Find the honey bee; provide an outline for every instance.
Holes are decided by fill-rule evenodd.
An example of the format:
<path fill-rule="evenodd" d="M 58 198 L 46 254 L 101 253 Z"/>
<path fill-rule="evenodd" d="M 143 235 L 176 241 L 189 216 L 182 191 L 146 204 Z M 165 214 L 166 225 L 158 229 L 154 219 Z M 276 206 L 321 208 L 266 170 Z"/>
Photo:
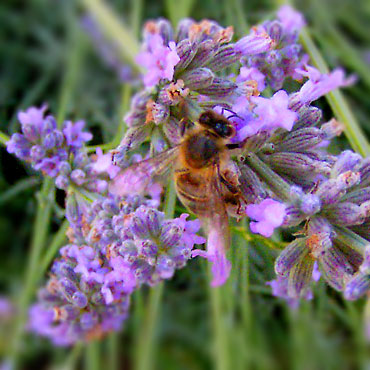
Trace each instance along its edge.
<path fill-rule="evenodd" d="M 235 134 L 235 128 L 228 119 L 212 110 L 208 110 L 200 114 L 198 121 L 194 123 L 192 127 L 185 130 L 179 145 L 165 151 L 149 159 L 136 163 L 124 170 L 124 174 L 130 177 L 140 177 L 148 179 L 165 173 L 172 167 L 176 191 L 179 198 L 183 205 L 202 220 L 203 225 L 206 229 L 217 228 L 218 234 L 222 236 L 224 245 L 229 245 L 228 215 L 239 216 L 243 197 L 238 186 L 238 174 L 231 160 L 231 150 L 239 148 L 238 144 L 230 143 Z M 119 184 L 113 183 L 112 191 L 119 189 Z"/>

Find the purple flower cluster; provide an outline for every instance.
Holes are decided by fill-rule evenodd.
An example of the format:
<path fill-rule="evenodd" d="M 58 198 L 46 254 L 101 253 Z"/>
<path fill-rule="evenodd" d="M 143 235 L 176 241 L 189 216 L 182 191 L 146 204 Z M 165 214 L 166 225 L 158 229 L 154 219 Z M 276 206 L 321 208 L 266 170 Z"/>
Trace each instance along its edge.
<path fill-rule="evenodd" d="M 180 143 L 184 122 L 195 122 L 204 108 L 214 109 L 231 120 L 236 132 L 232 142 L 241 146 L 238 157 L 231 161 L 227 171 L 232 174 L 243 198 L 238 210 L 228 209 L 229 216 L 246 214 L 253 220 L 250 225 L 251 231 L 269 237 L 280 226 L 298 225 L 321 210 L 320 198 L 309 192 L 321 182 L 329 179 L 336 157 L 327 153 L 324 148 L 333 138 L 341 133 L 341 125 L 334 120 L 321 125 L 321 111 L 310 104 L 333 89 L 353 83 L 353 78 L 346 79 L 341 69 L 325 75 L 308 65 L 308 57 L 302 54 L 301 47 L 298 43 L 298 33 L 305 23 L 302 16 L 286 5 L 279 10 L 278 20 L 267 22 L 251 29 L 251 33 L 232 44 L 232 28 L 223 28 L 215 22 L 206 20 L 197 23 L 189 19 L 181 20 L 175 33 L 168 21 L 161 19 L 155 22 L 148 22 L 144 29 L 143 50 L 138 57 L 138 62 L 147 69 L 143 77 L 145 89 L 134 96 L 129 113 L 124 117 L 129 128 L 116 152 L 117 163 L 125 169 L 129 150 L 136 148 L 151 134 L 151 152 L 157 152 Z M 207 251 L 195 251 L 192 255 L 207 258 L 212 264 L 213 286 L 222 285 L 229 276 L 231 265 L 226 256 L 225 240 L 220 231 L 209 227 Z M 141 188 L 147 184 L 148 173 L 127 171 L 116 178 L 110 189 L 117 194 L 126 193 L 122 189 Z M 301 81 L 308 78 L 299 91 L 282 91 L 283 81 L 289 77 Z M 244 63 L 238 76 L 225 77 L 225 69 L 240 62 Z M 305 213 L 292 222 L 294 204 L 291 200 L 304 199 L 300 207 Z M 267 86 L 276 91 L 272 97 L 258 96 Z M 293 196 L 295 189 L 302 192 Z"/>
<path fill-rule="evenodd" d="M 171 220 L 165 219 L 164 214 L 149 206 L 152 202 L 140 205 L 134 197 L 131 203 L 125 204 L 127 200 L 120 204 L 118 198 L 106 199 L 102 202 L 94 202 L 86 221 L 92 226 L 87 238 L 88 243 L 114 258 L 122 259 L 130 268 L 137 280 L 138 284 L 154 285 L 164 279 L 168 279 L 172 277 L 176 269 L 184 267 L 191 254 L 194 244 L 204 244 L 204 239 L 196 235 L 200 227 L 199 221 L 187 221 L 188 214 L 183 214 L 178 218 Z"/>
<path fill-rule="evenodd" d="M 55 118 L 50 115 L 45 116 L 46 106 L 40 108 L 34 107 L 29 108 L 24 112 L 19 112 L 18 118 L 21 125 L 22 133 L 13 134 L 7 145 L 7 149 L 9 153 L 13 153 L 19 158 L 30 163 L 35 170 L 40 171 L 45 175 L 54 178 L 56 186 L 61 189 L 67 190 L 70 184 L 80 187 L 84 187 L 91 191 L 101 193 L 107 189 L 107 182 L 104 176 L 97 176 L 106 171 L 110 176 L 115 172 L 112 162 L 102 169 L 100 163 L 102 161 L 94 162 L 92 158 L 88 156 L 84 148 L 85 143 L 92 139 L 92 134 L 88 132 L 83 131 L 85 125 L 84 121 L 78 121 L 74 123 L 70 121 L 65 121 L 60 130 L 57 126 Z M 104 155 L 100 152 L 98 152 L 98 160 Z"/>
<path fill-rule="evenodd" d="M 177 218 L 169 220 L 164 218 L 164 214 L 151 207 L 152 201 L 136 196 L 124 198 L 111 197 L 99 199 L 85 208 L 81 223 L 69 233 L 71 243 L 63 247 L 60 251 L 61 257 L 54 262 L 49 280 L 45 287 L 40 290 L 37 303 L 31 307 L 29 324 L 30 330 L 49 338 L 57 345 L 70 345 L 79 340 L 88 340 L 95 337 L 100 337 L 108 332 L 119 330 L 128 314 L 130 294 L 142 284 L 154 285 L 163 280 L 172 278 L 175 270 L 184 267 L 191 254 L 194 244 L 204 243 L 204 239 L 196 235 L 200 227 L 199 221 L 186 221 L 188 215 L 184 214 Z"/>
<path fill-rule="evenodd" d="M 241 180 L 243 184 L 250 184 L 254 181 L 254 194 L 247 188 L 251 199 L 266 193 L 265 185 L 273 193 L 275 198 L 285 203 L 281 211 L 267 212 L 268 218 L 264 217 L 266 200 L 260 203 L 247 206 L 247 214 L 261 223 L 251 224 L 251 230 L 258 233 L 257 225 L 264 232 L 270 234 L 274 231 L 269 229 L 269 219 L 279 220 L 281 226 L 288 227 L 304 226 L 300 232 L 301 236 L 288 245 L 281 253 L 276 262 L 275 269 L 278 277 L 273 286 L 276 294 L 278 285 L 285 293 L 278 293 L 294 300 L 309 295 L 315 262 L 326 282 L 336 290 L 348 292 L 347 283 L 351 281 L 358 281 L 354 277 L 359 275 L 360 266 L 364 258 L 364 249 L 369 239 L 368 227 L 369 211 L 368 175 L 369 161 L 350 151 L 345 151 L 338 156 L 328 155 L 323 144 L 340 133 L 341 128 L 336 121 L 331 121 L 319 127 L 320 113 L 317 109 L 297 102 L 297 95 L 292 95 L 289 105 L 297 114 L 297 119 L 291 131 L 271 136 L 271 144 L 260 147 L 257 151 L 245 153 L 242 175 L 247 178 Z M 255 182 L 250 170 L 257 174 L 261 183 Z M 247 138 L 247 145 L 254 137 Z M 345 293 L 348 298 L 351 293 Z"/>
<path fill-rule="evenodd" d="M 348 150 L 338 155 L 330 154 L 326 149 L 331 140 L 342 133 L 342 126 L 335 119 L 322 124 L 322 111 L 311 103 L 334 89 L 351 84 L 354 78 L 347 78 L 340 68 L 324 75 L 310 65 L 298 42 L 298 33 L 305 23 L 302 16 L 286 5 L 278 13 L 278 19 L 252 28 L 249 34 L 234 42 L 232 27 L 223 28 L 214 21 L 183 19 L 175 31 L 166 19 L 146 23 L 144 28 L 142 50 L 135 60 L 145 71 L 142 77 L 143 87 L 132 99 L 130 110 L 125 118 L 128 128 L 119 147 L 112 153 L 103 153 L 99 148 L 93 156 L 86 155 L 85 143 L 93 137 L 83 130 L 84 122 L 65 122 L 60 130 L 52 116 L 45 116 L 46 107 L 29 109 L 18 114 L 23 134 L 14 134 L 8 144 L 8 151 L 54 179 L 57 186 L 67 191 L 66 212 L 71 228 L 68 235 L 71 242 L 60 250 L 61 257 L 54 262 L 49 281 L 39 294 L 39 299 L 30 312 L 30 328 L 59 345 L 67 345 L 118 330 L 127 316 L 130 294 L 143 284 L 152 286 L 163 280 L 169 279 L 193 257 L 199 256 L 209 260 L 213 277 L 211 286 L 223 285 L 230 275 L 231 265 L 227 258 L 228 233 L 223 222 L 223 215 L 215 214 L 210 222 L 203 220 L 207 235 L 207 249 L 193 249 L 195 244 L 203 244 L 205 239 L 197 235 L 201 222 L 187 220 L 188 214 L 169 220 L 158 210 L 161 188 L 154 181 L 150 160 L 140 167 L 130 165 L 143 158 L 129 153 L 150 137 L 150 149 L 146 159 L 159 152 L 159 160 L 176 151 L 176 146 L 181 143 L 187 125 L 196 124 L 200 113 L 207 109 L 213 109 L 226 117 L 235 128 L 235 136 L 228 142 L 231 154 L 219 168 L 221 179 L 230 186 L 229 193 L 239 201 L 225 205 L 225 213 L 232 217 L 250 217 L 250 232 L 270 237 L 278 227 L 291 228 L 295 239 L 284 248 L 274 264 L 277 278 L 269 283 L 275 296 L 286 299 L 291 307 L 297 307 L 300 298 L 312 299 L 311 284 L 320 277 L 333 288 L 343 292 L 346 299 L 355 299 L 365 294 L 370 287 L 369 241 L 370 236 L 370 161 Z M 287 77 L 303 83 L 296 91 L 283 89 Z M 241 67 L 238 75 L 229 75 L 231 66 Z M 262 97 L 264 89 L 275 93 Z M 92 204 L 86 201 L 90 197 L 96 199 Z M 142 194 L 150 194 L 151 199 L 144 198 Z"/>
<path fill-rule="evenodd" d="M 146 89 L 140 92 L 133 98 L 130 110 L 125 119 L 129 129 L 123 139 L 119 151 L 124 152 L 137 147 L 151 134 L 152 138 L 160 137 L 162 141 L 171 145 L 176 144 L 180 140 L 181 122 L 185 113 L 192 121 L 196 120 L 203 106 L 215 106 L 220 102 L 228 99 L 232 100 L 243 93 L 245 89 L 244 82 L 236 82 L 216 74 L 239 61 L 243 55 L 251 55 L 271 49 L 272 39 L 264 32 L 258 32 L 254 30 L 235 44 L 231 43 L 233 34 L 232 27 L 224 28 L 213 21 L 205 20 L 198 23 L 190 19 L 185 19 L 180 22 L 175 33 L 167 20 L 161 19 L 157 22 L 152 21 L 147 23 L 144 28 L 144 35 L 143 51 L 138 55 L 137 62 L 146 69 L 143 79 Z M 194 111 L 189 110 L 183 111 L 181 106 L 190 101 L 198 102 L 198 107 L 194 106 Z M 153 147 L 157 146 L 152 141 Z"/>
<path fill-rule="evenodd" d="M 301 77 L 296 70 L 302 67 L 308 62 L 308 56 L 302 53 L 302 47 L 298 42 L 298 35 L 301 28 L 305 25 L 305 21 L 300 13 L 295 11 L 291 7 L 286 5 L 280 8 L 278 14 L 278 19 L 273 21 L 268 21 L 257 27 L 257 31 L 266 33 L 271 38 L 273 47 L 269 50 L 255 55 L 243 58 L 243 64 L 247 70 L 241 71 L 244 74 L 248 73 L 253 74 L 261 73 L 264 77 L 264 84 L 270 86 L 273 90 L 277 90 L 281 89 L 286 78 L 289 77 L 299 81 Z"/>
<path fill-rule="evenodd" d="M 120 298 L 111 303 L 107 304 L 101 292 L 101 284 L 84 282 L 79 273 L 74 273 L 76 261 L 70 257 L 66 262 L 61 261 L 54 264 L 54 269 L 59 268 L 67 271 L 58 271 L 56 275 L 49 280 L 47 286 L 39 291 L 38 302 L 30 307 L 28 330 L 48 338 L 57 346 L 68 346 L 82 340 L 87 341 L 96 338 L 100 338 L 106 333 L 120 330 L 124 321 L 128 316 L 130 295 L 120 292 Z M 122 270 L 116 265 L 114 271 L 111 266 L 107 267 L 100 267 L 114 274 L 120 274 Z M 72 245 L 64 247 L 77 248 L 77 246 Z"/>
<path fill-rule="evenodd" d="M 365 174 L 369 169 L 368 161 L 363 159 L 358 155 L 350 151 L 346 151 L 337 157 L 335 162 L 331 169 L 329 178 L 322 178 L 311 192 L 305 193 L 299 188 L 295 186 L 291 188 L 291 195 L 292 203 L 287 212 L 286 225 L 296 225 L 305 222 L 305 236 L 297 239 L 287 246 L 277 259 L 275 267 L 277 274 L 288 278 L 291 296 L 298 297 L 306 294 L 312 274 L 314 261 L 317 261 L 324 280 L 335 289 L 346 292 L 347 297 L 352 296 L 348 291 L 355 290 L 352 277 L 361 269 L 360 265 L 366 256 L 365 247 L 368 243 L 366 233 L 361 235 L 361 229 L 365 229 L 369 218 L 369 196 Z M 348 281 L 353 282 L 348 289 L 347 285 Z"/>

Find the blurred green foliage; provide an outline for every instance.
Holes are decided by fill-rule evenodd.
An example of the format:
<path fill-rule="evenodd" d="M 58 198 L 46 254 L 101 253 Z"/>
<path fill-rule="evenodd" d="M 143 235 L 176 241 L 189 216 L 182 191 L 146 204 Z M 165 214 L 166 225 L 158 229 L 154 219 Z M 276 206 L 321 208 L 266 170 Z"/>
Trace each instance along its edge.
<path fill-rule="evenodd" d="M 251 239 L 236 225 L 234 247 L 230 252 L 233 263 L 232 279 L 223 287 L 211 290 L 208 286 L 206 263 L 194 260 L 171 281 L 166 284 L 158 305 L 159 314 L 156 318 L 148 369 L 242 369 L 370 369 L 369 347 L 364 338 L 362 314 L 364 302 L 346 303 L 340 295 L 318 283 L 313 301 L 303 303 L 297 312 L 290 311 L 284 303 L 273 297 L 264 282 L 273 279 L 273 260 L 278 252 L 268 247 L 263 239 Z M 48 104 L 49 110 L 60 118 L 85 119 L 94 134 L 94 144 L 106 143 L 114 136 L 126 106 L 123 102 L 122 85 L 113 71 L 104 64 L 80 26 L 80 20 L 85 11 L 82 2 L 45 0 L 3 0 L 0 4 L 0 130 L 10 135 L 18 129 L 17 112 L 32 105 Z M 344 0 L 299 0 L 295 5 L 306 17 L 315 41 L 329 65 L 333 67 L 340 65 L 357 74 L 358 83 L 344 92 L 365 133 L 370 134 L 370 2 L 366 0 L 351 2 Z M 15 300 L 21 290 L 36 210 L 35 192 L 39 189 L 41 180 L 36 173 L 0 148 L 0 292 Z M 72 350 L 53 348 L 43 339 L 27 336 L 22 351 L 24 368 L 75 368 L 83 366 L 87 369 L 139 369 L 141 349 L 136 346 L 143 334 L 142 326 L 150 312 L 148 289 L 135 293 L 131 317 L 122 333 L 92 344 L 83 357 L 81 345 Z M 115 14 L 139 37 L 139 27 L 146 19 L 164 16 L 174 21 L 188 15 L 197 19 L 212 18 L 224 25 L 233 25 L 238 36 L 245 33 L 248 26 L 272 16 L 280 2 L 268 0 L 202 0 L 137 1 L 111 0 L 110 4 Z M 47 236 L 47 243 L 63 221 L 57 209 L 63 206 L 63 194 L 57 192 L 50 232 Z M 6 356 L 8 349 L 9 323 L 0 323 L 0 356 Z M 336 141 L 334 152 L 349 146 L 345 139 Z M 327 119 L 331 118 L 331 112 L 325 101 L 319 101 Z"/>

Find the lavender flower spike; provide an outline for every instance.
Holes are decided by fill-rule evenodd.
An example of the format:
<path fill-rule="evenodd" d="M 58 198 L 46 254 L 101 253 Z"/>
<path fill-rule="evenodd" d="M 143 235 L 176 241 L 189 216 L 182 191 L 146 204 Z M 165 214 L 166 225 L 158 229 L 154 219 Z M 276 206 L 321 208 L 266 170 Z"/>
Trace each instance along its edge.
<path fill-rule="evenodd" d="M 40 108 L 34 107 L 29 108 L 24 112 L 19 112 L 18 116 L 23 134 L 13 134 L 7 145 L 7 149 L 10 153 L 14 153 L 18 158 L 31 163 L 32 167 L 47 176 L 55 178 L 55 184 L 59 189 L 67 190 L 70 184 L 73 183 L 79 187 L 83 186 L 90 191 L 104 192 L 107 187 L 107 183 L 104 178 L 98 178 L 99 171 L 93 174 L 91 168 L 92 158 L 87 155 L 84 147 L 86 142 L 92 139 L 92 134 L 83 130 L 85 122 L 81 120 L 74 123 L 70 121 L 64 122 L 61 130 L 57 128 L 56 119 L 50 115 L 45 116 L 46 105 Z"/>

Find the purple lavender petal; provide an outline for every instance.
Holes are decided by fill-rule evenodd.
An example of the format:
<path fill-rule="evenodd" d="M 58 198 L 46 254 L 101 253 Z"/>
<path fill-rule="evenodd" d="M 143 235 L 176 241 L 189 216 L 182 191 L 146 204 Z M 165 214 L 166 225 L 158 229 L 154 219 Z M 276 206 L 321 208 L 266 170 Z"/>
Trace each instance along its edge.
<path fill-rule="evenodd" d="M 252 232 L 261 234 L 266 237 L 270 237 L 273 233 L 274 229 L 282 225 L 286 214 L 285 212 L 286 206 L 279 202 L 272 199 L 265 199 L 259 204 L 251 204 L 246 207 L 246 214 L 257 222 L 251 222 L 250 227 Z"/>
<path fill-rule="evenodd" d="M 251 98 L 252 102 L 256 104 L 256 107 L 254 108 L 254 112 L 257 116 L 256 123 L 255 124 L 266 129 L 272 129 L 276 128 L 281 127 L 289 131 L 292 129 L 293 125 L 297 118 L 297 113 L 292 111 L 288 108 L 289 98 L 287 94 L 284 90 L 280 90 L 274 94 L 272 98 L 254 97 Z"/>
<path fill-rule="evenodd" d="M 318 70 L 311 66 L 307 66 L 306 71 L 302 70 L 300 72 L 302 76 L 307 76 L 309 79 L 300 89 L 298 97 L 301 102 L 307 104 L 311 103 L 313 101 L 318 99 L 329 92 L 336 89 L 340 87 L 344 87 L 352 85 L 355 81 L 355 77 L 352 76 L 348 78 L 346 78 L 343 70 L 339 68 L 330 73 L 326 74 L 321 74 Z"/>
<path fill-rule="evenodd" d="M 223 285 L 227 280 L 230 274 L 231 268 L 231 263 L 227 260 L 226 256 L 225 245 L 225 237 L 220 229 L 211 224 L 210 228 L 207 241 L 207 251 L 199 250 L 194 250 L 192 253 L 192 257 L 200 256 L 209 260 L 212 264 L 211 270 L 213 278 L 211 282 L 211 286 L 215 287 Z"/>
<path fill-rule="evenodd" d="M 136 62 L 147 69 L 147 71 L 143 77 L 145 86 L 148 87 L 152 87 L 158 83 L 162 79 L 172 80 L 174 72 L 174 68 L 180 59 L 176 51 L 176 45 L 174 42 L 170 42 L 168 46 L 165 45 L 161 36 L 157 34 L 153 34 L 148 36 L 146 48 L 146 51 L 142 51 L 136 58 Z"/>
<path fill-rule="evenodd" d="M 72 147 L 79 148 L 83 146 L 85 142 L 86 142 L 92 139 L 92 134 L 87 132 L 82 131 L 85 124 L 85 122 L 81 120 L 74 123 L 68 120 L 65 124 L 65 128 L 63 129 L 63 133 L 65 136 L 67 144 L 68 145 Z"/>
<path fill-rule="evenodd" d="M 109 176 L 110 179 L 112 179 L 117 175 L 120 170 L 120 168 L 113 163 L 112 154 L 110 153 L 103 154 L 102 148 L 98 148 L 97 147 L 96 152 L 97 159 L 93 162 L 92 167 L 93 171 L 94 171 L 99 174 L 102 173 L 106 172 Z"/>

